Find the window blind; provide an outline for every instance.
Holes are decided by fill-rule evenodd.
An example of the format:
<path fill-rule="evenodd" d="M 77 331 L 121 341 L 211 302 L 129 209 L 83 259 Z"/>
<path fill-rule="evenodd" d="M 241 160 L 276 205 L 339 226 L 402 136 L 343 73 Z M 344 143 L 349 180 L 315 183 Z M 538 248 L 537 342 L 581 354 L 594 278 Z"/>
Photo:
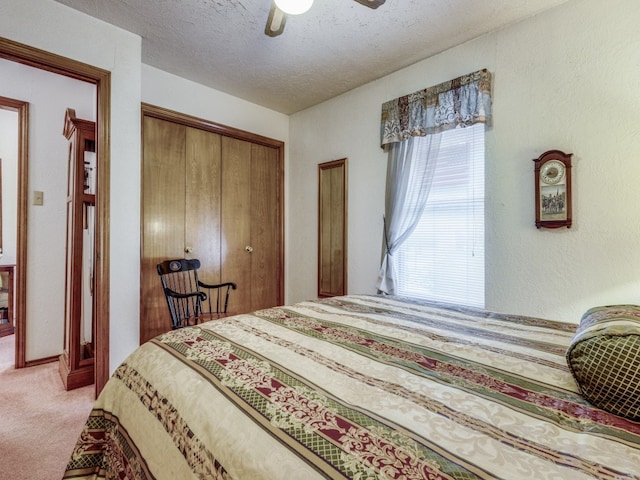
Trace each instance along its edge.
<path fill-rule="evenodd" d="M 484 308 L 484 124 L 477 124 L 470 127 L 448 130 L 442 133 L 441 143 L 434 177 L 426 207 L 416 228 L 395 254 L 398 278 L 398 294 L 432 300 Z"/>

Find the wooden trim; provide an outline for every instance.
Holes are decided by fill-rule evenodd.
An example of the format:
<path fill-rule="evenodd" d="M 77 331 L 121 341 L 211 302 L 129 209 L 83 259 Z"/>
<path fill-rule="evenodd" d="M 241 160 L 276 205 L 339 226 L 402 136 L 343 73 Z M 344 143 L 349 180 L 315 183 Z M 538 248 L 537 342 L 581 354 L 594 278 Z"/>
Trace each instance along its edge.
<path fill-rule="evenodd" d="M 42 50 L 1 37 L 0 38 L 0 58 L 4 58 L 19 63 L 43 70 L 90 83 L 95 83 L 105 74 L 110 74 L 110 72 L 102 69 L 49 52 Z"/>
<path fill-rule="evenodd" d="M 40 359 L 29 361 L 25 363 L 24 367 L 30 367 L 42 365 L 57 362 L 59 361 L 59 356 L 51 356 L 49 357 L 45 357 Z"/>
<path fill-rule="evenodd" d="M 110 252 L 109 248 L 110 188 L 110 102 L 111 92 L 109 71 L 0 37 L 0 57 L 13 61 L 97 85 L 97 160 L 101 168 L 97 181 L 99 194 L 96 200 L 97 215 L 96 230 L 96 289 L 95 293 L 96 311 L 96 362 L 95 385 L 96 395 L 101 391 L 109 377 L 109 310 Z M 19 185 L 19 208 L 24 209 L 18 220 L 18 247 L 16 276 L 17 290 L 22 297 L 26 296 L 27 234 L 28 186 L 26 162 L 23 170 L 19 175 L 24 175 L 23 184 Z M 25 357 L 25 341 L 24 334 L 27 322 L 26 313 L 26 302 L 23 297 L 16 305 L 16 329 L 23 332 L 20 341 L 17 336 L 16 356 L 19 351 L 22 356 L 20 366 L 26 366 Z M 25 137 L 24 144 L 25 148 L 27 141 Z"/>
<path fill-rule="evenodd" d="M 101 76 L 98 85 L 97 100 L 98 104 L 97 119 L 96 160 L 99 167 L 97 182 L 96 215 L 95 247 L 96 263 L 94 272 L 96 289 L 94 298 L 96 317 L 95 347 L 96 353 L 94 369 L 96 398 L 110 377 L 109 358 L 110 334 L 110 228 L 111 176 L 110 153 L 111 97 L 111 78 L 108 72 Z"/>
<path fill-rule="evenodd" d="M 226 136 L 273 148 L 280 149 L 284 149 L 284 142 L 257 134 L 221 124 L 193 116 L 177 112 L 164 108 L 145 103 L 141 104 L 143 118 L 147 116 L 169 121 L 183 125 L 200 129 Z"/>
<path fill-rule="evenodd" d="M 279 234 L 281 239 L 280 246 L 280 263 L 279 286 L 281 294 L 280 295 L 280 304 L 285 304 L 285 231 L 285 198 L 284 194 L 285 182 L 285 170 L 284 163 L 285 159 L 284 154 L 284 141 L 278 151 L 279 177 L 281 182 L 278 194 L 279 196 L 279 203 L 280 209 L 279 213 L 280 223 L 280 230 Z"/>

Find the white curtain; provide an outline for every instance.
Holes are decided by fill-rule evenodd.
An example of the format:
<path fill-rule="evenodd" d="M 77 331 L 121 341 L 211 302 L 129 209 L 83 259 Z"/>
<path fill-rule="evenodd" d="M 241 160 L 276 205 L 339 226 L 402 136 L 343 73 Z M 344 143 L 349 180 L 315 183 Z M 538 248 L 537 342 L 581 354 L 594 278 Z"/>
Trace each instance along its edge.
<path fill-rule="evenodd" d="M 398 248 L 414 230 L 425 208 L 435 170 L 440 144 L 441 133 L 436 133 L 422 137 L 411 137 L 403 141 L 390 144 L 387 174 L 387 186 L 385 204 L 385 225 L 384 238 L 385 252 L 376 286 L 379 292 L 391 295 L 395 294 L 396 275 L 393 254 Z"/>

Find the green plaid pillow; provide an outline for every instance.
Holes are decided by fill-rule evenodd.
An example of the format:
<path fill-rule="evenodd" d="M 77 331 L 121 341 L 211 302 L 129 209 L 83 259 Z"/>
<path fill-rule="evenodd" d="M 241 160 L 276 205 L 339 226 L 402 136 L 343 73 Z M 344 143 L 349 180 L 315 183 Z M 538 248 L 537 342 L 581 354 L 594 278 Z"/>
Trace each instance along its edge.
<path fill-rule="evenodd" d="M 584 397 L 592 404 L 614 414 L 634 420 L 640 420 L 640 305 L 613 305 L 591 308 L 583 315 L 576 333 L 572 339 L 566 354 L 568 365 Z"/>

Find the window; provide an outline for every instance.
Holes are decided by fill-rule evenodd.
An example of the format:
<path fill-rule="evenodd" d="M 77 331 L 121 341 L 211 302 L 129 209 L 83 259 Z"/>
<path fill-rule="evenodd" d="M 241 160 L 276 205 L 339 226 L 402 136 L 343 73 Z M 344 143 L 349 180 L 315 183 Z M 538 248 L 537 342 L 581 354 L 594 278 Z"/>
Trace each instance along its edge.
<path fill-rule="evenodd" d="M 417 227 L 396 253 L 397 283 L 397 292 L 401 295 L 484 308 L 484 124 L 477 124 L 470 127 L 454 129 L 443 132 L 433 181 L 425 209 Z"/>

